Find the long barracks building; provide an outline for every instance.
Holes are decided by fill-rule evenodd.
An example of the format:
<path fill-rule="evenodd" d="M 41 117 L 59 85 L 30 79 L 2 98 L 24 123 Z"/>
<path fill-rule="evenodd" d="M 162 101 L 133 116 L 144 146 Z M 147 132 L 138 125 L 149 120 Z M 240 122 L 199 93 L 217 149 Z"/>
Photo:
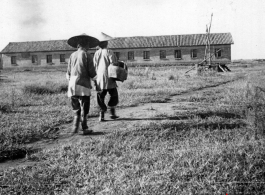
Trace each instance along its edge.
<path fill-rule="evenodd" d="M 114 38 L 116 39 L 109 41 L 109 48 L 115 53 L 119 60 L 123 60 L 129 65 L 148 65 L 163 64 L 180 65 L 197 63 L 203 60 L 205 55 L 205 50 L 206 34 L 188 34 L 186 35 L 147 36 L 125 37 Z M 10 42 L 1 52 L 0 67 L 14 67 L 57 66 L 66 66 L 71 53 L 77 50 L 67 44 L 67 40 L 52 40 L 48 41 L 16 42 Z M 216 52 L 212 59 L 213 62 L 227 63 L 231 62 L 231 46 L 234 42 L 231 33 L 210 33 L 211 49 L 211 53 Z M 96 49 L 90 49 L 89 51 L 92 55 L 95 53 Z"/>

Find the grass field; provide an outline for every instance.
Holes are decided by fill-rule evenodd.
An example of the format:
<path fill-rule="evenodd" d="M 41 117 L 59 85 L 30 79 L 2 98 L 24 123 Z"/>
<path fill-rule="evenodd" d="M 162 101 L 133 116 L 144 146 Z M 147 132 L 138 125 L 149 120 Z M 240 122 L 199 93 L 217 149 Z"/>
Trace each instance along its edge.
<path fill-rule="evenodd" d="M 119 108 L 135 107 L 150 102 L 167 102 L 170 97 L 177 97 L 181 94 L 188 95 L 178 99 L 178 103 L 187 102 L 192 103 L 197 109 L 191 109 L 183 115 L 176 113 L 172 115 L 164 113 L 163 117 L 171 120 L 151 121 L 143 126 L 127 129 L 122 131 L 116 130 L 109 134 L 98 139 L 89 139 L 73 143 L 69 142 L 54 148 L 36 151 L 27 144 L 41 140 L 59 138 L 53 129 L 62 124 L 72 123 L 72 115 L 66 94 L 67 84 L 65 77 L 65 70 L 7 71 L 3 73 L 9 78 L 0 81 L 0 162 L 23 157 L 38 164 L 5 169 L 0 172 L 0 185 L 5 186 L 0 189 L 1 194 L 7 194 L 13 192 L 24 194 L 265 194 L 265 144 L 264 140 L 265 132 L 265 65 L 242 68 L 232 68 L 232 72 L 227 73 L 207 72 L 200 76 L 193 73 L 185 75 L 186 68 L 168 67 L 130 68 L 128 80 L 119 84 L 120 101 Z M 98 115 L 94 91 L 91 103 L 90 118 Z"/>

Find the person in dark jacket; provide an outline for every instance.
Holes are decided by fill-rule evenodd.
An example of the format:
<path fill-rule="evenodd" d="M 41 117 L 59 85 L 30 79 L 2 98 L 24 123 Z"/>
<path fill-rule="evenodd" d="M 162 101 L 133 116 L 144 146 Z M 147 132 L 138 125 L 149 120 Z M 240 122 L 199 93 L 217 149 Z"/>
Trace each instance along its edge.
<path fill-rule="evenodd" d="M 79 128 L 80 120 L 81 118 L 81 125 L 85 135 L 93 132 L 88 129 L 87 120 L 87 116 L 89 112 L 90 106 L 90 99 L 92 86 L 91 85 L 91 79 L 96 79 L 96 72 L 93 63 L 93 58 L 87 51 L 89 48 L 94 47 L 98 44 L 98 40 L 96 38 L 83 34 L 84 35 L 74 36 L 68 40 L 68 44 L 74 47 L 78 48 L 76 52 L 72 53 L 69 59 L 67 72 L 65 77 L 69 80 L 68 91 L 68 96 L 71 100 L 71 104 L 75 117 L 74 115 L 73 129 L 73 133 L 77 133 Z"/>

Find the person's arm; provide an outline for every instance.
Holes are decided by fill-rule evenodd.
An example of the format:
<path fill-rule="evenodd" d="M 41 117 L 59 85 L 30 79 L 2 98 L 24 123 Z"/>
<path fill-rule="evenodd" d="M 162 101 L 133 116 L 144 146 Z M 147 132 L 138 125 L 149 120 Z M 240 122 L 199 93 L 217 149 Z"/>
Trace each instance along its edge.
<path fill-rule="evenodd" d="M 97 52 L 99 51 L 95 52 L 93 59 L 93 66 L 95 70 L 96 74 L 97 73 L 98 65 L 99 52 Z M 100 91 L 99 86 L 97 84 L 97 75 L 92 79 L 94 82 L 94 88 L 96 91 Z"/>
<path fill-rule="evenodd" d="M 69 80 L 70 80 L 71 70 L 71 55 L 68 62 L 68 66 L 66 74 L 66 79 Z"/>
<path fill-rule="evenodd" d="M 110 50 L 108 50 L 108 56 L 110 64 L 115 65 L 113 66 L 118 66 L 118 60 L 115 54 Z"/>
<path fill-rule="evenodd" d="M 98 65 L 98 53 L 97 51 L 94 55 L 93 60 L 92 58 L 94 68 L 96 73 L 97 74 Z M 96 76 L 92 79 L 95 83 L 97 79 L 97 75 Z"/>
<path fill-rule="evenodd" d="M 94 65 L 92 56 L 89 54 L 87 54 L 87 65 L 88 75 L 89 75 L 91 79 L 95 80 L 96 75 L 97 77 L 96 71 Z"/>
<path fill-rule="evenodd" d="M 98 60 L 99 56 L 98 52 L 99 51 L 95 52 L 93 59 L 93 64 L 96 72 L 97 72 L 98 66 Z"/>

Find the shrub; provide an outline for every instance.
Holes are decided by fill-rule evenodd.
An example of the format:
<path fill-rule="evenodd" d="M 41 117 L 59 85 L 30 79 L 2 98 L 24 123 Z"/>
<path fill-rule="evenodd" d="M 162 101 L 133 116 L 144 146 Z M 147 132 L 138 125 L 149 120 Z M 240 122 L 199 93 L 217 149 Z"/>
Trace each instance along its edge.
<path fill-rule="evenodd" d="M 0 106 L 0 112 L 5 113 L 7 113 L 11 111 L 12 110 L 12 106 L 9 104 L 5 103 L 1 103 Z"/>
<path fill-rule="evenodd" d="M 156 78 L 155 73 L 152 73 L 151 78 L 151 80 L 156 80 Z"/>
<path fill-rule="evenodd" d="M 265 101 L 265 91 L 263 88 L 256 86 L 255 87 L 247 85 L 247 87 L 246 100 L 247 100 L 245 113 L 247 118 L 251 123 L 254 127 L 256 129 L 256 133 L 260 132 L 260 130 L 262 134 L 265 134 L 265 107 L 264 109 Z"/>
<path fill-rule="evenodd" d="M 170 75 L 168 79 L 169 80 L 174 80 L 176 78 L 172 75 Z"/>
<path fill-rule="evenodd" d="M 24 93 L 33 94 L 41 94 L 39 95 L 45 94 L 49 94 L 62 93 L 67 91 L 68 87 L 66 84 L 61 84 L 49 82 L 48 81 L 45 85 L 35 84 L 26 85 L 22 90 Z"/>

